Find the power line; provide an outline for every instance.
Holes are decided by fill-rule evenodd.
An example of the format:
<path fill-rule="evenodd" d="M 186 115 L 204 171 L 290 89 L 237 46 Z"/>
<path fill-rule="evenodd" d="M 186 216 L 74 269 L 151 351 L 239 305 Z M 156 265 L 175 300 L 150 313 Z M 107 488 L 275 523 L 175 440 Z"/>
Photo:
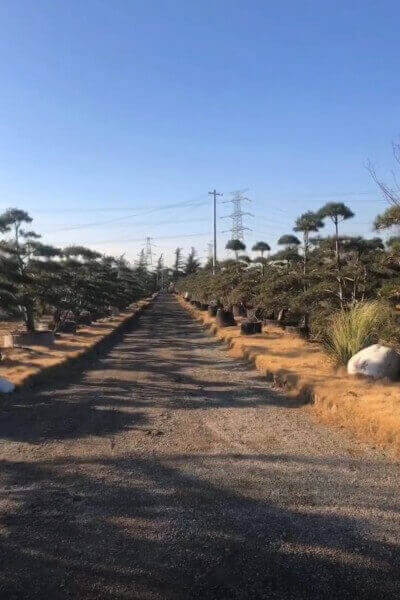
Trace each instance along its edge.
<path fill-rule="evenodd" d="M 107 220 L 77 225 L 73 225 L 68 227 L 62 228 L 53 229 L 52 231 L 45 232 L 43 233 L 48 233 L 68 231 L 76 230 L 99 226 L 119 222 L 126 221 L 127 218 L 131 218 L 136 216 L 140 216 L 144 214 L 150 214 L 158 211 L 169 210 L 174 208 L 195 207 L 203 205 L 207 203 L 204 201 L 202 202 L 190 200 L 182 202 L 166 205 L 161 205 L 157 207 L 152 208 L 139 213 L 134 213 L 130 215 Z"/>
<path fill-rule="evenodd" d="M 208 231 L 207 233 L 179 234 L 163 236 L 152 237 L 151 240 L 160 240 L 182 238 L 203 237 L 211 235 Z M 119 239 L 104 240 L 90 243 L 91 246 L 96 245 L 100 245 L 114 243 L 123 243 L 138 242 L 142 242 L 144 238 L 131 238 L 125 239 L 117 238 Z"/>

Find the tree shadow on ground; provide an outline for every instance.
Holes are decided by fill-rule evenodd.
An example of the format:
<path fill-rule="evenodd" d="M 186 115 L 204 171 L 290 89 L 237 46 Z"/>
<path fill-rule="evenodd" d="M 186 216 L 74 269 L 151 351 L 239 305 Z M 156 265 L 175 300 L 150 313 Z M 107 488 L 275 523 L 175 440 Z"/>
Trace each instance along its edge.
<path fill-rule="evenodd" d="M 157 312 L 144 313 L 146 328 L 138 328 L 134 321 L 125 333 L 120 333 L 100 350 L 97 356 L 92 356 L 67 370 L 58 380 L 31 390 L 20 392 L 4 399 L 0 419 L 0 438 L 17 441 L 34 442 L 56 439 L 73 439 L 91 435 L 104 436 L 147 422 L 140 409 L 153 407 L 191 410 L 211 408 L 243 408 L 259 406 L 278 406 L 284 408 L 295 408 L 307 402 L 306 394 L 297 399 L 273 389 L 259 373 L 250 370 L 247 364 L 221 355 L 219 342 L 207 336 L 179 309 L 183 319 L 177 323 L 176 311 L 167 312 L 162 320 Z M 87 374 L 82 373 L 82 364 L 88 368 Z M 221 377 L 221 372 L 231 374 L 228 378 Z M 136 412 L 127 413 L 126 408 Z"/>
<path fill-rule="evenodd" d="M 400 525 L 398 491 L 377 462 L 283 454 L 199 454 L 145 451 L 135 454 L 125 445 L 120 453 L 109 445 L 100 456 L 88 451 L 83 443 L 80 457 L 72 456 L 69 445 L 58 445 L 56 458 L 20 453 L 27 460 L 2 460 L 0 474 L 0 598 L 7 600 L 140 600 L 392 600 L 400 595 L 399 552 Z M 271 405 L 284 406 L 284 397 L 274 393 L 253 373 L 243 378 L 217 379 L 216 370 L 245 369 L 241 363 L 210 353 L 208 360 L 195 352 L 215 343 L 184 317 L 171 336 L 171 320 L 177 317 L 168 307 L 163 318 L 155 311 L 146 321 L 146 329 L 118 337 L 119 344 L 89 363 L 86 375 L 73 370 L 55 385 L 42 386 L 34 392 L 21 392 L 3 401 L 0 437 L 7 440 L 37 442 L 108 435 L 147 422 L 143 408 L 212 408 Z M 172 348 L 172 357 L 164 354 Z"/>
<path fill-rule="evenodd" d="M 269 456 L 195 455 L 131 456 L 77 460 L 65 459 L 32 463 L 2 462 L 0 568 L 2 597 L 12 600 L 123 598 L 178 600 L 199 599 L 209 600 L 276 599 L 316 600 L 327 599 L 394 599 L 400 588 L 398 565 L 400 557 L 398 546 L 368 534 L 368 518 L 347 515 L 354 500 L 346 496 L 353 485 L 351 479 L 339 478 L 334 508 L 324 501 L 323 490 L 332 485 L 334 466 L 322 461 L 310 464 L 298 456 L 294 465 L 277 470 L 277 461 Z M 380 495 L 385 498 L 390 490 L 363 487 L 364 508 L 376 509 Z M 319 473 L 311 485 L 305 478 L 311 471 Z M 285 498 L 274 495 L 277 485 L 288 494 Z"/>

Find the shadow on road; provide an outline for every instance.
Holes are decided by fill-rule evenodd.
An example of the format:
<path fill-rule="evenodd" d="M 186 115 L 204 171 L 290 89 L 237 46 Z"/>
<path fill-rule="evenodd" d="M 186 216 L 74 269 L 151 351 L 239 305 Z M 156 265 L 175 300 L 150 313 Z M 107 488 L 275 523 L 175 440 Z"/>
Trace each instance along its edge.
<path fill-rule="evenodd" d="M 183 311 L 166 302 L 165 309 L 144 313 L 144 326 L 129 332 L 95 361 L 85 373 L 73 372 L 57 384 L 18 394 L 4 401 L 0 415 L 0 443 L 7 445 L 8 458 L 0 461 L 0 598 L 6 600 L 116 599 L 165 600 L 252 600 L 393 599 L 400 596 L 399 547 L 394 535 L 399 528 L 400 500 L 384 477 L 368 477 L 377 467 L 373 461 L 364 461 L 362 478 L 359 460 L 288 454 L 183 452 L 178 443 L 163 452 L 133 450 L 128 446 L 110 450 L 109 437 L 150 422 L 153 410 L 268 406 L 293 407 L 290 400 L 268 389 L 264 381 L 238 361 L 218 358 L 217 343 L 203 334 Z M 104 439 L 104 452 L 100 444 L 85 455 L 85 440 L 94 436 Z M 70 455 L 67 439 L 82 442 L 82 455 Z M 17 442 L 30 443 L 26 456 Z M 208 357 L 195 350 L 208 349 Z M 242 369 L 247 378 L 235 377 Z M 40 443 L 41 455 L 33 453 Z"/>
<path fill-rule="evenodd" d="M 187 455 L 147 458 L 135 457 L 74 461 L 62 460 L 46 461 L 35 464 L 2 462 L 3 484 L 0 497 L 15 507 L 2 517 L 1 567 L 2 597 L 10 599 L 112 598 L 215 599 L 297 598 L 303 600 L 396 598 L 400 583 L 398 578 L 399 550 L 393 543 L 378 542 L 368 535 L 362 520 L 329 514 L 322 505 L 310 510 L 310 498 L 301 498 L 297 508 L 259 499 L 257 495 L 276 478 L 276 457 L 260 456 L 254 469 L 254 457 Z M 330 485 L 333 465 L 307 463 L 299 456 L 295 466 L 279 473 L 288 489 L 293 489 L 306 469 L 318 469 L 322 485 Z M 376 506 L 376 496 L 385 490 L 364 490 L 366 504 Z M 252 481 L 256 497 L 250 497 L 241 482 Z"/>

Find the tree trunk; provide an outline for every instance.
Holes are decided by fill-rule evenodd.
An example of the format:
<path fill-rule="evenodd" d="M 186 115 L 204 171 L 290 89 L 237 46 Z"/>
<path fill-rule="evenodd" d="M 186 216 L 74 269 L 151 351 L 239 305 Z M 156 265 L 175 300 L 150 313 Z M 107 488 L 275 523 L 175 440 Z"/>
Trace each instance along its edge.
<path fill-rule="evenodd" d="M 307 271 L 308 250 L 308 232 L 304 232 L 304 254 L 303 273 L 304 277 L 306 277 Z M 306 285 L 304 281 L 304 289 L 306 289 Z"/>
<path fill-rule="evenodd" d="M 336 260 L 337 274 L 337 278 L 339 289 L 339 297 L 341 308 L 345 307 L 344 306 L 344 294 L 343 283 L 341 275 L 340 261 L 339 254 L 339 246 L 338 223 L 338 219 L 337 216 L 334 220 L 335 228 L 335 252 Z"/>
<path fill-rule="evenodd" d="M 30 303 L 25 306 L 25 323 L 27 331 L 31 333 L 35 332 L 35 327 L 34 310 L 33 303 Z"/>
<path fill-rule="evenodd" d="M 337 217 L 334 222 L 335 224 L 335 247 L 336 261 L 338 265 L 339 263 L 339 245 L 338 226 L 338 222 Z"/>

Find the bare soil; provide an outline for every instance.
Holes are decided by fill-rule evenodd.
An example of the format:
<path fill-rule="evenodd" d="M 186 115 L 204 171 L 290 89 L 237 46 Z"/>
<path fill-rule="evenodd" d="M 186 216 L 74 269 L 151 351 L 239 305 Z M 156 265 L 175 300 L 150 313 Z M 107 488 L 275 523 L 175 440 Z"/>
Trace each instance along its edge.
<path fill-rule="evenodd" d="M 171 296 L 161 297 L 115 345 L 84 372 L 72 372 L 64 380 L 30 393 L 24 391 L 1 401 L 0 420 L 0 597 L 8 600 L 107 599 L 234 599 L 394 599 L 400 596 L 400 519 L 399 466 L 346 434 L 311 422 L 307 409 L 273 390 L 259 373 L 227 355 L 219 343 L 204 332 Z"/>

